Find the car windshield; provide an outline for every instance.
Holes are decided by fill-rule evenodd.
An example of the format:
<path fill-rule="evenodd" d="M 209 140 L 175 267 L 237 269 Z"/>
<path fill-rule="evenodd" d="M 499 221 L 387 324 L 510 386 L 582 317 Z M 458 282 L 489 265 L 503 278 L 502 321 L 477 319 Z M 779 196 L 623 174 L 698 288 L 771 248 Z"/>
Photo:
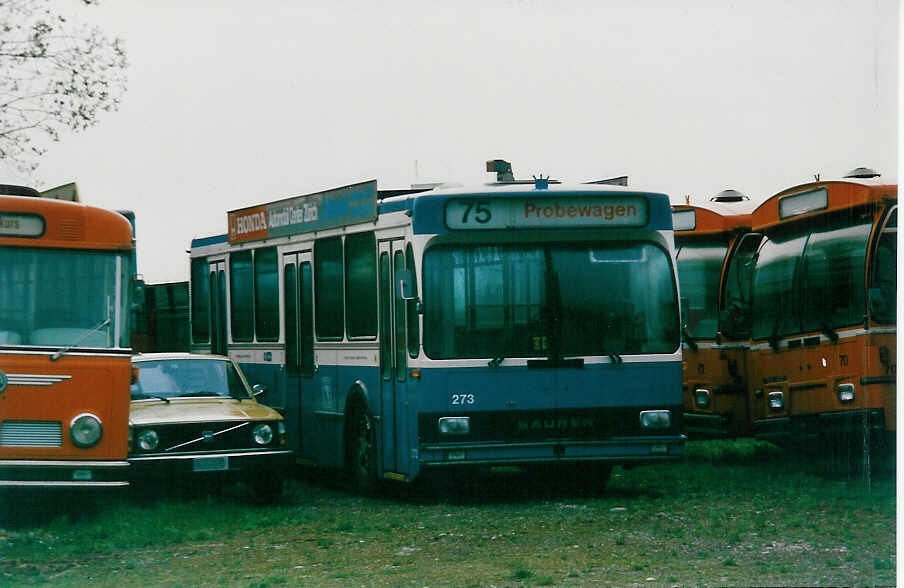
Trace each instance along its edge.
<path fill-rule="evenodd" d="M 672 269 L 666 251 L 645 242 L 625 243 L 600 242 L 590 243 L 506 244 L 502 245 L 472 244 L 439 245 L 428 249 L 424 261 L 424 342 L 426 354 L 433 359 L 560 356 L 673 352 L 678 345 L 678 311 Z"/>
<path fill-rule="evenodd" d="M 250 397 L 245 384 L 232 362 L 227 360 L 205 359 L 163 359 L 135 362 L 138 369 L 138 381 L 131 386 L 132 399 L 190 397 L 223 397 L 246 398 Z"/>

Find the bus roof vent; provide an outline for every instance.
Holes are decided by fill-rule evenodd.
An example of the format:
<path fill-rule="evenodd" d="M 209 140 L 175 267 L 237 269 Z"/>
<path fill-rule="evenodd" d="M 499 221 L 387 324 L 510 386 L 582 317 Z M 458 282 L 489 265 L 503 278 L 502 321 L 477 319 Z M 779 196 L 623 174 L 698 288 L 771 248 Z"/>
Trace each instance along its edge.
<path fill-rule="evenodd" d="M 726 189 L 711 198 L 710 201 L 715 202 L 727 203 L 744 201 L 749 200 L 749 197 L 739 191 L 732 189 Z"/>
<path fill-rule="evenodd" d="M 881 174 L 874 170 L 870 168 L 864 167 L 859 167 L 854 169 L 849 172 L 843 177 L 848 178 L 859 178 L 859 179 L 879 177 Z"/>
<path fill-rule="evenodd" d="M 497 176 L 497 182 L 501 183 L 510 182 L 508 183 L 514 182 L 514 178 L 512 168 L 510 163 L 501 159 L 486 161 L 486 172 L 495 172 Z"/>

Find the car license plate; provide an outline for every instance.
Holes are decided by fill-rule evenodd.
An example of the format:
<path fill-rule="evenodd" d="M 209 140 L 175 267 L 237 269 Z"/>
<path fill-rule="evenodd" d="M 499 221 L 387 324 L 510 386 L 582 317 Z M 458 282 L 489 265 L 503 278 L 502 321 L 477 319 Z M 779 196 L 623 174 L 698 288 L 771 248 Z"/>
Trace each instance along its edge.
<path fill-rule="evenodd" d="M 195 458 L 193 461 L 193 471 L 197 472 L 212 471 L 222 471 L 228 469 L 228 457 L 223 456 L 221 457 L 213 457 Z"/>

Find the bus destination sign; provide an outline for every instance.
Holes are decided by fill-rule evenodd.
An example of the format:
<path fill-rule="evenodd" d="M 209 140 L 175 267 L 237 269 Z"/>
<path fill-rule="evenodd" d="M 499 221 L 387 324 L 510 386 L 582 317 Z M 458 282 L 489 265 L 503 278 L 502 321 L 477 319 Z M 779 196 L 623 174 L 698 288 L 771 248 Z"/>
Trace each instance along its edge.
<path fill-rule="evenodd" d="M 40 215 L 0 212 L 0 236 L 17 237 L 39 237 L 43 235 L 45 230 L 45 221 Z"/>
<path fill-rule="evenodd" d="M 648 221 L 647 201 L 643 198 L 627 196 L 611 197 L 583 197 L 576 196 L 559 198 L 514 198 L 508 199 L 480 198 L 462 198 L 448 201 L 445 206 L 445 223 L 448 228 L 460 230 L 482 229 L 531 228 L 632 227 L 645 226 Z"/>
<path fill-rule="evenodd" d="M 375 180 L 325 191 L 286 199 L 253 207 L 228 212 L 228 242 L 236 243 L 327 229 L 358 222 L 375 221 L 377 214 L 377 184 Z"/>

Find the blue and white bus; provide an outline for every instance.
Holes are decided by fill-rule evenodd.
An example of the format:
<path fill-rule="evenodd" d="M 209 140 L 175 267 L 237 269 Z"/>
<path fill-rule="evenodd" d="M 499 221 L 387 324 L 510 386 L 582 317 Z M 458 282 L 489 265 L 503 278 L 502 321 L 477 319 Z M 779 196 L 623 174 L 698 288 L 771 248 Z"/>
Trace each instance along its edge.
<path fill-rule="evenodd" d="M 380 479 L 410 481 L 428 467 L 568 464 L 589 481 L 603 487 L 614 464 L 630 465 L 672 460 L 683 457 L 680 322 L 670 203 L 667 195 L 601 185 L 567 185 L 542 179 L 470 188 L 382 191 L 371 181 L 228 212 L 228 234 L 194 240 L 191 249 L 191 311 L 192 351 L 228 354 L 240 363 L 251 381 L 263 385 L 264 401 L 285 413 L 290 443 L 300 461 L 348 471 L 358 488 L 369 489 Z"/>

